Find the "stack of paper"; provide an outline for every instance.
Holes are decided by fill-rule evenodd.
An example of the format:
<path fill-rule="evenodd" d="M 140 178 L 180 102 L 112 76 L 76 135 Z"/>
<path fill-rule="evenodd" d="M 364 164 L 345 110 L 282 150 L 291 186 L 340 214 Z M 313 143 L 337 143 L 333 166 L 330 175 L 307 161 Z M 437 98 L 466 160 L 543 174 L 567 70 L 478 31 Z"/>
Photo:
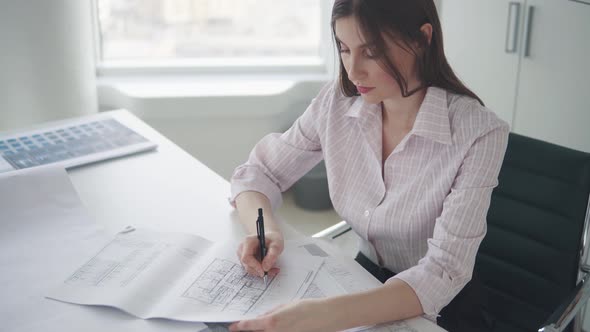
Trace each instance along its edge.
<path fill-rule="evenodd" d="M 71 303 L 112 306 L 142 318 L 164 318 L 184 321 L 203 322 L 228 322 L 257 317 L 279 305 L 301 298 L 309 287 L 323 262 L 322 258 L 302 255 L 296 252 L 288 252 L 281 256 L 277 265 L 282 270 L 265 285 L 262 278 L 248 275 L 237 260 L 235 244 L 223 243 L 215 244 L 201 237 L 189 234 L 156 232 L 138 229 L 123 232 L 78 269 L 57 288 L 49 293 L 47 297 Z"/>
<path fill-rule="evenodd" d="M 279 305 L 301 298 L 319 298 L 363 291 L 380 286 L 380 282 L 368 274 L 349 258 L 340 256 L 327 244 L 315 239 L 309 239 L 287 242 L 286 249 L 276 265 L 282 270 L 265 285 L 262 278 L 248 275 L 236 259 L 234 244 L 213 243 L 201 237 L 189 234 L 156 232 L 147 230 L 129 228 L 121 233 L 47 296 L 62 301 L 81 304 L 113 306 L 141 318 L 165 318 L 184 321 L 215 323 L 207 325 L 202 331 L 227 331 L 227 325 L 219 322 L 230 322 L 256 317 Z M 354 329 L 378 332 L 418 332 L 404 321 L 390 326 L 365 327 Z"/>

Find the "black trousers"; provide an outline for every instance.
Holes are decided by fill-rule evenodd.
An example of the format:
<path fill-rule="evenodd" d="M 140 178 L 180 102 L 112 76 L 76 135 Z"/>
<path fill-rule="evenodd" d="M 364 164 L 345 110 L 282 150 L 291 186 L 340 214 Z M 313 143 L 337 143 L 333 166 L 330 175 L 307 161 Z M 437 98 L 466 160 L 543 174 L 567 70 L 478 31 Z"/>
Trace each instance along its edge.
<path fill-rule="evenodd" d="M 474 273 L 472 279 L 450 303 L 446 307 L 441 310 L 440 315 L 437 320 L 438 325 L 450 332 L 489 332 L 493 330 L 494 324 L 494 320 L 487 310 L 487 293 L 484 286 Z M 396 274 L 391 271 L 375 264 L 363 254 L 359 252 L 355 260 L 369 272 L 383 283 Z"/>

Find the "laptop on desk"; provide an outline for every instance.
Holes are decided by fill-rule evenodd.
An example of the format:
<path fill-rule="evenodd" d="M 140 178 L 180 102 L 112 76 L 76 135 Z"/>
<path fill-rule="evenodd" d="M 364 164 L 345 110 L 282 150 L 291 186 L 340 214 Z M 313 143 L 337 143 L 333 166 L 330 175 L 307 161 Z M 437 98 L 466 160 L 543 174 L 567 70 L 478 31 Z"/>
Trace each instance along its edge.
<path fill-rule="evenodd" d="M 31 130 L 26 130 L 4 135 L 0 133 L 0 173 L 26 168 L 57 163 L 69 168 L 155 149 L 158 145 L 153 143 L 109 115 L 100 114 L 46 124 Z"/>

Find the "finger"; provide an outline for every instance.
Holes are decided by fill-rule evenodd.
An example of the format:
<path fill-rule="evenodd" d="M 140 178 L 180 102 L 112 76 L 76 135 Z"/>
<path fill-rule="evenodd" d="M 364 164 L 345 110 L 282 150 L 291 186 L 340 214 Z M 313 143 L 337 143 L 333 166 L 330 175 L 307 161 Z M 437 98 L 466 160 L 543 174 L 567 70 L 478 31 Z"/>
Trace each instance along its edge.
<path fill-rule="evenodd" d="M 258 249 L 258 242 L 253 240 L 250 236 L 243 243 L 242 251 L 241 252 L 241 256 L 239 257 L 240 261 L 244 267 L 248 267 L 256 271 L 255 275 L 263 276 L 264 272 L 262 266 L 257 257 Z"/>
<path fill-rule="evenodd" d="M 270 278 L 274 278 L 280 271 L 280 268 L 274 267 L 276 268 L 272 268 L 268 271 L 268 275 Z"/>
<path fill-rule="evenodd" d="M 242 259 L 242 263 L 244 267 L 248 270 L 250 270 L 254 271 L 253 275 L 257 275 L 261 277 L 264 276 L 264 272 L 260 263 L 254 256 L 247 256 Z"/>
<path fill-rule="evenodd" d="M 240 259 L 240 263 L 245 270 L 249 274 L 253 275 L 260 276 L 264 275 L 264 272 L 262 270 L 262 264 L 261 266 L 257 259 L 251 256 L 247 256 Z"/>
<path fill-rule="evenodd" d="M 257 252 L 258 248 L 258 244 L 249 237 L 247 237 L 244 241 L 240 243 L 237 249 L 238 258 L 242 261 L 242 258 L 246 256 L 253 255 Z"/>
<path fill-rule="evenodd" d="M 253 238 L 249 235 L 241 244 L 241 252 L 242 256 L 245 255 L 255 255 L 259 250 L 259 244 L 257 239 Z"/>
<path fill-rule="evenodd" d="M 280 249 L 275 246 L 271 246 L 268 251 L 262 263 L 262 267 L 264 271 L 269 271 L 276 263 L 281 252 Z"/>
<path fill-rule="evenodd" d="M 259 273 L 255 270 L 249 267 L 245 267 L 246 273 L 249 275 L 255 276 L 259 276 Z"/>

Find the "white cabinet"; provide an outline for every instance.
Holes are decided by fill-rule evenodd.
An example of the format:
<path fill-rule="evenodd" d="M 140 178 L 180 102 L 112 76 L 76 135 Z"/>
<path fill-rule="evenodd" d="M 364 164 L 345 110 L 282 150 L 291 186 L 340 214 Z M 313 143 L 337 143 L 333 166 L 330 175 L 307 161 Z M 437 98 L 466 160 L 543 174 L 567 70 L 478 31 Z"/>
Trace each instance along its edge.
<path fill-rule="evenodd" d="M 507 33 L 520 27 L 508 27 L 509 0 L 441 0 L 440 13 L 446 55 L 452 67 L 461 80 L 481 98 L 485 104 L 507 122 L 512 123 L 514 103 L 518 73 L 518 54 L 505 52 Z M 522 17 L 523 10 L 513 6 L 512 10 L 515 15 L 518 11 Z M 516 17 L 512 24 L 520 23 L 523 19 Z"/>
<path fill-rule="evenodd" d="M 517 132 L 533 137 L 537 137 L 566 146 L 590 152 L 590 5 L 572 1 L 544 0 L 527 0 L 528 15 L 532 17 L 530 27 L 529 46 L 522 50 L 528 53 L 523 55 L 521 62 L 515 116 L 513 124 Z"/>
<path fill-rule="evenodd" d="M 512 125 L 512 131 L 590 153 L 590 4 L 568 0 L 441 0 L 440 12 L 446 51 L 450 63 L 460 78 L 481 97 L 487 106 Z"/>

